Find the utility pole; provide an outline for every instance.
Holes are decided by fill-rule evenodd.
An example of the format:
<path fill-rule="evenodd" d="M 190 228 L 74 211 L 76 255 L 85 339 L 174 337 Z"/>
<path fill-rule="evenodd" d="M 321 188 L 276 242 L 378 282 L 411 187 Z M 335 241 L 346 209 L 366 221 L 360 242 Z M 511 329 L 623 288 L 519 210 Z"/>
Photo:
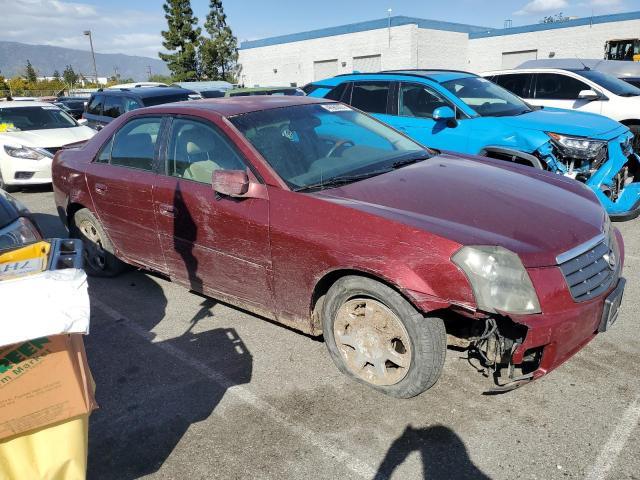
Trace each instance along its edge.
<path fill-rule="evenodd" d="M 94 77 L 96 86 L 98 86 L 98 78 L 96 62 L 94 49 L 92 41 L 92 35 L 90 30 L 85 30 L 83 33 L 84 35 L 89 37 L 91 51 L 93 62 Z"/>
<path fill-rule="evenodd" d="M 388 15 L 388 45 L 390 48 L 391 44 L 391 16 L 392 10 L 390 7 L 387 11 Z"/>
<path fill-rule="evenodd" d="M 148 81 L 150 81 L 152 76 L 152 72 L 151 67 L 150 65 L 147 65 Z"/>

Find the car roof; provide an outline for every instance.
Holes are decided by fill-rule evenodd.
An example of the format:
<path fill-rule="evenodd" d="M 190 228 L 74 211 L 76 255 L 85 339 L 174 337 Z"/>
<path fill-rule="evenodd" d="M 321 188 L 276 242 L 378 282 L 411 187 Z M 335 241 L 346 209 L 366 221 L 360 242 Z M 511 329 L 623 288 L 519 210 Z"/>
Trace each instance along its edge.
<path fill-rule="evenodd" d="M 466 78 L 477 77 L 476 74 L 469 72 L 456 70 L 434 69 L 404 69 L 400 70 L 388 70 L 377 72 L 367 72 L 363 73 L 355 72 L 347 74 L 342 74 L 332 78 L 337 79 L 348 77 L 370 77 L 374 78 L 378 76 L 406 76 L 423 78 L 429 80 L 440 83 L 461 78 Z M 314 82 L 315 84 L 321 83 L 324 81 Z"/>
<path fill-rule="evenodd" d="M 118 96 L 134 96 L 140 98 L 147 98 L 183 94 L 196 93 L 189 90 L 178 87 L 140 87 L 136 88 L 130 88 L 108 89 L 100 90 L 94 93 L 94 95 L 103 94 L 101 95 Z"/>
<path fill-rule="evenodd" d="M 52 107 L 57 109 L 58 107 L 49 102 L 33 101 L 7 101 L 5 102 L 0 102 L 0 108 L 13 107 Z"/>
<path fill-rule="evenodd" d="M 303 96 L 243 96 L 239 97 L 226 97 L 188 101 L 166 104 L 135 110 L 132 111 L 136 113 L 160 109 L 168 113 L 186 113 L 196 111 L 204 111 L 213 112 L 221 116 L 228 117 L 259 111 L 281 108 L 300 105 L 306 105 L 326 103 L 335 103 L 335 101 L 319 98 Z"/>
<path fill-rule="evenodd" d="M 268 87 L 243 87 L 233 88 L 226 91 L 231 93 L 242 92 L 266 92 L 276 90 L 276 91 L 283 90 L 297 90 L 299 87 L 283 86 L 272 86 Z"/>
<path fill-rule="evenodd" d="M 580 71 L 585 71 L 585 65 L 589 69 L 611 74 L 618 77 L 640 77 L 640 62 L 612 60 L 591 59 L 565 58 L 563 59 L 549 59 L 529 60 L 518 66 L 517 69 L 548 68 L 554 68 L 568 70 L 577 72 Z"/>

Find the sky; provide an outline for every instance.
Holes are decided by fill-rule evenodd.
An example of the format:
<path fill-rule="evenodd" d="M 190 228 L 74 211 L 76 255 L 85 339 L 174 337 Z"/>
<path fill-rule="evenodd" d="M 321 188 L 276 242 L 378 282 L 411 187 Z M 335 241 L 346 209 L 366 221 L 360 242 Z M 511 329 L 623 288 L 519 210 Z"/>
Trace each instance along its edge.
<path fill-rule="evenodd" d="M 387 17 L 388 8 L 392 10 L 392 14 L 502 28 L 505 19 L 511 19 L 514 26 L 536 23 L 545 16 L 562 12 L 566 16 L 584 17 L 629 11 L 640 10 L 640 0 L 390 0 L 323 0 L 319 1 L 299 0 L 224 0 L 223 4 L 232 30 L 240 41 L 255 39 Z M 88 50 L 88 38 L 82 35 L 82 30 L 91 30 L 96 53 L 119 53 L 156 57 L 162 42 L 160 31 L 167 28 L 161 0 L 0 0 L 1 29 L 0 40 L 37 44 L 43 44 Z M 202 24 L 207 14 L 208 0 L 191 0 L 193 11 Z"/>

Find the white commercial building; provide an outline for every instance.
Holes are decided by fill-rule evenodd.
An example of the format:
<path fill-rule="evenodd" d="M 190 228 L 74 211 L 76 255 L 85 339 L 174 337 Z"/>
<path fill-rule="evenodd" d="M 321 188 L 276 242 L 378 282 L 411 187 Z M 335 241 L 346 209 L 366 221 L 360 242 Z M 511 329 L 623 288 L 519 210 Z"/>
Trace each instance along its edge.
<path fill-rule="evenodd" d="M 500 29 L 400 16 L 245 42 L 241 44 L 239 62 L 242 68 L 239 81 L 246 86 L 304 85 L 309 82 L 343 73 L 376 71 L 409 68 L 435 68 L 458 69 L 476 72 L 513 67 L 526 60 L 538 58 L 563 58 L 567 57 L 602 58 L 606 40 L 626 38 L 640 38 L 640 11 L 626 13 L 574 19 L 563 22 Z"/>

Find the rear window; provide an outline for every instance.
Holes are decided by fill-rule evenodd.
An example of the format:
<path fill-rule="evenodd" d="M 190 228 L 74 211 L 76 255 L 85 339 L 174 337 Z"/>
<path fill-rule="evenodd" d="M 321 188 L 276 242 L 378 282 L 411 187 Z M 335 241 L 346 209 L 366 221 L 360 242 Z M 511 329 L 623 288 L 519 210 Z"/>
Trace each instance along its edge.
<path fill-rule="evenodd" d="M 161 96 L 151 97 L 141 99 L 144 106 L 151 106 L 163 104 L 189 100 L 188 94 L 178 94 Z"/>

